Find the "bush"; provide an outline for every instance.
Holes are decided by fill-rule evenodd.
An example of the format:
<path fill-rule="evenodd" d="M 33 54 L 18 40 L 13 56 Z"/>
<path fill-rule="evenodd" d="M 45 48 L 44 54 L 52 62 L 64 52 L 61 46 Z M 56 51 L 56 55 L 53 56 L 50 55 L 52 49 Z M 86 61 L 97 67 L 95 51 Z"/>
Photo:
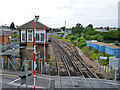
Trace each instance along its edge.
<path fill-rule="evenodd" d="M 65 39 L 68 39 L 68 37 L 65 37 Z"/>
<path fill-rule="evenodd" d="M 90 46 L 87 48 L 90 50 L 94 49 Z"/>
<path fill-rule="evenodd" d="M 94 53 L 98 53 L 98 49 L 94 49 L 93 51 Z"/>
<path fill-rule="evenodd" d="M 70 41 L 72 44 L 76 44 L 76 41 L 72 41 L 74 40 Z"/>
<path fill-rule="evenodd" d="M 49 65 L 50 69 L 53 64 L 50 56 L 49 61 Z"/>
<path fill-rule="evenodd" d="M 64 33 L 61 33 L 61 37 L 65 36 L 64 35 Z"/>
<path fill-rule="evenodd" d="M 77 46 L 80 48 L 82 48 L 86 46 L 88 44 L 85 42 L 81 42 L 83 43 L 79 42 L 78 41 Z"/>
<path fill-rule="evenodd" d="M 119 42 L 117 40 L 114 44 L 114 45 L 119 46 L 120 46 Z"/>
<path fill-rule="evenodd" d="M 85 37 L 79 37 L 81 38 L 77 38 L 78 42 L 77 45 L 79 48 L 83 48 L 83 47 L 87 46 L 87 44 L 84 38 Z"/>
<path fill-rule="evenodd" d="M 84 42 L 80 44 L 80 48 L 82 48 L 86 46 L 87 44 L 88 43 Z"/>

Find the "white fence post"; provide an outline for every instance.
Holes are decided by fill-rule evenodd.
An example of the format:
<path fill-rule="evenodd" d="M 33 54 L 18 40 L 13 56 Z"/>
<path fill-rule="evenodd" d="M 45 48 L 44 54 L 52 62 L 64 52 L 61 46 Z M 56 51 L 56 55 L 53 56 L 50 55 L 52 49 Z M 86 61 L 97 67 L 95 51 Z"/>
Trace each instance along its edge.
<path fill-rule="evenodd" d="M 10 62 L 9 61 L 10 59 L 8 57 L 8 70 L 10 70 Z"/>
<path fill-rule="evenodd" d="M 28 69 L 27 64 L 25 64 L 25 68 L 26 76 L 26 88 L 28 88 L 28 75 L 27 71 Z"/>
<path fill-rule="evenodd" d="M 33 73 L 33 60 L 31 60 L 31 67 Z"/>
<path fill-rule="evenodd" d="M 41 62 L 41 75 L 42 73 L 42 60 Z"/>
<path fill-rule="evenodd" d="M 2 57 L 2 69 L 4 69 L 4 61 Z"/>

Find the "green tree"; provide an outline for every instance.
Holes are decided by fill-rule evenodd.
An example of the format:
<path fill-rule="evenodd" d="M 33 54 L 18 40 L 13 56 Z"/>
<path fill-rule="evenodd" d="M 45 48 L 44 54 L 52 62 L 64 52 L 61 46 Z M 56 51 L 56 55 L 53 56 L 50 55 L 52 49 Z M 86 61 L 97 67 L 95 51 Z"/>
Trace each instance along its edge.
<path fill-rule="evenodd" d="M 93 26 L 94 25 L 90 24 L 86 27 L 93 28 Z"/>
<path fill-rule="evenodd" d="M 61 37 L 65 36 L 64 35 L 64 33 L 61 33 Z"/>
<path fill-rule="evenodd" d="M 115 41 L 114 45 L 119 46 L 120 46 L 119 42 L 117 41 Z"/>
<path fill-rule="evenodd" d="M 99 35 L 97 39 L 98 43 L 99 42 L 103 41 L 103 36 L 101 35 Z"/>
<path fill-rule="evenodd" d="M 75 34 L 73 35 L 77 34 L 81 35 L 83 28 L 83 26 L 81 24 L 77 23 L 75 28 L 74 26 L 72 29 L 72 34 Z"/>
<path fill-rule="evenodd" d="M 71 41 L 76 40 L 76 36 L 71 36 L 70 39 Z"/>
<path fill-rule="evenodd" d="M 85 47 L 87 44 L 84 38 L 82 37 L 81 36 L 77 44 L 78 47 L 81 48 Z"/>
<path fill-rule="evenodd" d="M 76 27 L 82 27 L 82 26 L 79 22 L 78 24 L 77 22 Z"/>
<path fill-rule="evenodd" d="M 65 31 L 65 27 L 61 27 L 62 30 Z"/>
<path fill-rule="evenodd" d="M 85 35 L 85 39 L 87 40 L 90 40 L 90 35 Z"/>
<path fill-rule="evenodd" d="M 15 29 L 15 25 L 13 21 L 10 26 L 10 27 L 13 31 Z"/>
<path fill-rule="evenodd" d="M 110 29 L 108 25 L 106 29 L 107 30 L 109 30 Z"/>

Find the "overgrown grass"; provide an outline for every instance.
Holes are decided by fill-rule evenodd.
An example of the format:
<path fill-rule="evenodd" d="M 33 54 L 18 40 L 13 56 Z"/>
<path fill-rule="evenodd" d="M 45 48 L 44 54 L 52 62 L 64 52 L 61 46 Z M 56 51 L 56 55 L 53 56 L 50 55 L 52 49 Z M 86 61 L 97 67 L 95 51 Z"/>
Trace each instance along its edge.
<path fill-rule="evenodd" d="M 94 49 L 91 47 L 84 47 L 79 49 L 81 49 L 81 50 L 89 54 L 91 59 L 96 60 L 98 60 L 99 64 L 101 61 L 101 65 L 104 66 L 105 64 L 105 60 L 100 60 L 100 56 L 105 56 L 107 57 L 106 63 L 108 64 L 109 62 L 109 57 L 113 56 L 112 57 L 114 56 L 111 55 L 106 53 L 106 56 L 105 53 L 106 52 L 101 52 L 96 49 Z M 62 37 L 52 36 L 50 37 L 54 37 L 62 41 L 69 43 L 71 41 L 69 39 Z"/>
<path fill-rule="evenodd" d="M 58 39 L 59 40 L 69 43 L 70 41 L 70 40 L 63 37 L 61 37 L 50 35 L 52 36 L 48 35 L 51 37 L 54 37 Z"/>
<path fill-rule="evenodd" d="M 90 47 L 83 47 L 82 50 L 87 53 L 89 54 L 91 59 L 96 60 L 98 59 L 99 64 L 101 61 L 101 65 L 104 66 L 105 64 L 105 60 L 100 60 L 100 56 L 105 56 L 107 57 L 106 63 L 108 64 L 109 62 L 109 57 L 114 57 L 111 55 L 106 53 L 106 56 L 105 54 L 104 52 L 100 52 L 96 49 L 94 49 Z"/>
<path fill-rule="evenodd" d="M 51 67 L 53 64 L 50 56 L 49 61 L 49 66 L 51 70 Z"/>
<path fill-rule="evenodd" d="M 1 50 L 7 48 L 5 47 L 1 47 L 0 50 L 1 52 Z"/>

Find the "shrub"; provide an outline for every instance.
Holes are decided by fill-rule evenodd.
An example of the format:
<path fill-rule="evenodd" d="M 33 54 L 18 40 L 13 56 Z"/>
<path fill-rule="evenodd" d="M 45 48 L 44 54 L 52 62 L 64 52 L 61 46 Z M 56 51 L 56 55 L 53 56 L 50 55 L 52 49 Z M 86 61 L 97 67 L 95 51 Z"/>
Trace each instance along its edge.
<path fill-rule="evenodd" d="M 53 64 L 51 60 L 51 56 L 49 59 L 49 65 L 50 69 Z"/>
<path fill-rule="evenodd" d="M 87 48 L 90 50 L 92 50 L 92 47 L 90 46 Z"/>
<path fill-rule="evenodd" d="M 64 35 L 64 33 L 61 33 L 61 37 L 65 36 Z"/>
<path fill-rule="evenodd" d="M 119 46 L 120 46 L 119 42 L 117 40 L 114 44 L 114 45 Z"/>
<path fill-rule="evenodd" d="M 94 53 L 98 53 L 98 49 L 94 49 L 93 51 Z"/>

